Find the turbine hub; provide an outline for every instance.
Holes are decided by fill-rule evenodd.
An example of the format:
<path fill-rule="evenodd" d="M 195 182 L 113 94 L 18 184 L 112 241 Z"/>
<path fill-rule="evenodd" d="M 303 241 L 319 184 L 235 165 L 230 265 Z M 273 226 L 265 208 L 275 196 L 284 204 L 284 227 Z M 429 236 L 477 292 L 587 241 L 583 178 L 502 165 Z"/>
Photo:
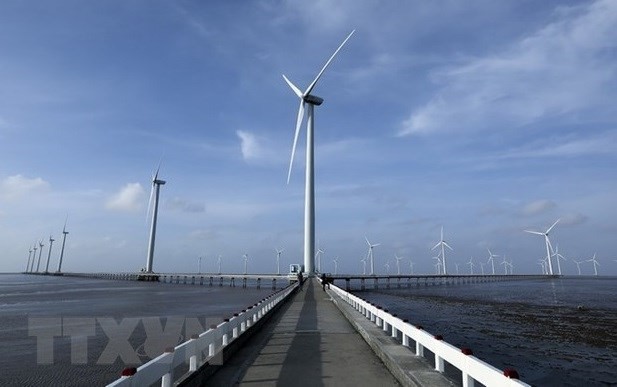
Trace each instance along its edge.
<path fill-rule="evenodd" d="M 159 185 L 164 185 L 166 182 L 167 181 L 159 180 L 154 180 L 153 183 Z"/>
<path fill-rule="evenodd" d="M 305 102 L 313 105 L 318 106 L 322 104 L 324 100 L 321 98 L 310 94 L 303 98 L 303 99 Z"/>

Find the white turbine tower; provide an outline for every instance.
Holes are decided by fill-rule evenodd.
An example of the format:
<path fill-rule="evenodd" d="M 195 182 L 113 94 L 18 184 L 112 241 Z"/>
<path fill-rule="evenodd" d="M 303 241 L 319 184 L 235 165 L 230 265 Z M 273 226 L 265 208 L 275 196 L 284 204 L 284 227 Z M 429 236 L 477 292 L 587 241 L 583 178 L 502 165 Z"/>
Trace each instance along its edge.
<path fill-rule="evenodd" d="M 473 275 L 474 273 L 474 266 L 475 264 L 473 262 L 473 257 L 471 257 L 469 262 L 467 263 L 470 267 L 470 274 Z"/>
<path fill-rule="evenodd" d="M 396 263 L 397 271 L 397 275 L 401 275 L 400 265 L 400 261 L 404 258 L 400 257 L 399 257 L 395 254 Z"/>
<path fill-rule="evenodd" d="M 577 261 L 573 259 L 572 260 L 577 266 L 578 274 L 580 277 L 581 273 L 580 264 L 584 261 Z"/>
<path fill-rule="evenodd" d="M 35 242 L 33 248 L 33 254 L 31 266 L 30 272 L 34 272 L 34 265 L 36 258 L 36 252 L 38 248 L 37 247 L 37 242 Z"/>
<path fill-rule="evenodd" d="M 562 260 L 566 261 L 566 259 L 564 256 L 559 253 L 559 249 L 558 248 L 559 246 L 560 245 L 556 244 L 555 249 L 553 253 L 553 255 L 556 259 L 558 268 L 558 274 L 561 275 L 562 275 L 560 263 L 560 260 Z"/>
<path fill-rule="evenodd" d="M 243 256 L 244 262 L 244 274 L 246 275 L 248 271 L 247 268 L 248 270 L 248 254 L 244 254 Z"/>
<path fill-rule="evenodd" d="M 366 275 L 366 258 L 362 258 L 364 259 L 361 259 L 361 261 L 363 264 L 363 275 Z"/>
<path fill-rule="evenodd" d="M 452 251 L 454 250 L 447 244 L 448 243 L 444 240 L 443 233 L 443 225 L 441 228 L 441 236 L 440 241 L 431 249 L 433 250 L 437 248 L 437 247 L 441 247 L 441 253 L 442 264 L 443 274 L 447 276 L 447 268 L 446 264 L 445 251 L 444 247 L 446 247 Z"/>
<path fill-rule="evenodd" d="M 387 260 L 384 266 L 386 269 L 386 274 L 389 275 L 390 266 L 389 261 L 390 260 Z"/>
<path fill-rule="evenodd" d="M 336 257 L 333 259 L 334 267 L 334 275 L 336 275 L 338 271 L 338 257 Z"/>
<path fill-rule="evenodd" d="M 454 263 L 457 276 L 458 274 L 459 276 L 459 265 L 458 263 Z"/>
<path fill-rule="evenodd" d="M 149 212 L 152 202 L 153 196 L 154 194 L 154 202 L 153 206 L 151 227 L 150 232 L 148 249 L 147 258 L 146 273 L 153 273 L 153 262 L 155 242 L 157 222 L 160 186 L 166 184 L 166 181 L 158 179 L 158 175 L 160 167 L 160 162 L 152 179 L 152 184 L 150 198 L 148 208 Z"/>
<path fill-rule="evenodd" d="M 56 240 L 52 238 L 52 235 L 50 235 L 49 240 L 50 244 L 49 245 L 48 257 L 47 258 L 45 271 L 46 275 L 48 273 L 51 254 L 53 242 Z"/>
<path fill-rule="evenodd" d="M 57 273 L 61 273 L 64 251 L 65 247 L 66 237 L 69 233 L 66 229 L 67 219 L 68 221 L 68 215 L 65 219 L 65 224 L 64 224 L 62 233 L 63 235 L 63 239 L 62 243 L 61 252 L 58 264 Z"/>
<path fill-rule="evenodd" d="M 552 247 L 549 238 L 549 233 L 560 220 L 561 219 L 559 219 L 552 224 L 545 232 L 532 231 L 528 230 L 523 230 L 526 232 L 533 234 L 540 235 L 544 236 L 545 240 L 547 256 L 546 257 L 548 264 L 548 272 L 549 276 L 554 274 L 552 265 L 551 254 Z"/>
<path fill-rule="evenodd" d="M 198 263 L 198 274 L 201 274 L 201 265 L 203 257 L 201 256 L 200 255 L 197 259 Z"/>
<path fill-rule="evenodd" d="M 29 254 L 27 264 L 25 271 L 27 273 L 29 270 L 30 264 L 32 253 L 33 252 L 32 247 L 30 247 L 29 252 Z"/>
<path fill-rule="evenodd" d="M 411 259 L 409 260 L 410 266 L 410 275 L 411 275 L 415 274 L 413 272 L 413 268 L 414 264 L 412 260 Z"/>
<path fill-rule="evenodd" d="M 371 244 L 367 237 L 365 235 L 365 239 L 367 243 L 368 247 L 368 255 L 367 255 L 370 261 L 370 275 L 374 275 L 375 274 L 374 269 L 374 259 L 373 248 L 378 246 L 381 244 L 379 243 L 375 244 Z"/>
<path fill-rule="evenodd" d="M 275 248 L 275 251 L 277 255 L 276 258 L 277 271 L 277 275 L 280 275 L 280 257 L 284 249 L 281 249 Z"/>
<path fill-rule="evenodd" d="M 492 254 L 492 253 L 489 248 L 487 248 L 489 255 L 489 257 L 486 263 L 491 262 L 492 271 L 492 275 L 495 275 L 494 258 L 499 257 L 499 255 Z"/>
<path fill-rule="evenodd" d="M 599 262 L 596 259 L 596 254 L 595 252 L 592 258 L 588 260 L 588 262 L 592 262 L 594 266 L 594 275 L 597 276 L 598 276 L 597 266 L 600 266 Z"/>
<path fill-rule="evenodd" d="M 317 271 L 321 273 L 322 272 L 321 265 L 321 259 L 322 255 L 325 251 L 318 247 L 317 251 L 315 255 L 317 263 Z M 319 246 L 319 243 L 318 244 Z"/>
<path fill-rule="evenodd" d="M 328 60 L 316 77 L 303 92 L 296 86 L 283 74 L 283 77 L 286 82 L 300 100 L 288 174 L 287 183 L 289 183 L 298 139 L 304 116 L 305 107 L 308 105 L 307 131 L 306 148 L 305 193 L 304 234 L 304 269 L 307 275 L 311 276 L 315 275 L 314 258 L 315 227 L 314 176 L 314 106 L 318 106 L 323 103 L 323 99 L 310 94 L 324 72 L 331 62 L 355 31 L 354 29 L 347 37 Z"/>
<path fill-rule="evenodd" d="M 39 240 L 39 255 L 37 263 L 37 273 L 39 272 L 41 259 L 43 249 L 44 245 L 41 240 L 40 242 Z"/>
<path fill-rule="evenodd" d="M 481 270 L 481 274 L 484 275 L 485 275 L 484 268 L 484 262 L 480 262 Z"/>
<path fill-rule="evenodd" d="M 220 254 L 217 259 L 218 268 L 218 272 L 219 276 L 221 273 L 221 269 L 222 257 Z"/>

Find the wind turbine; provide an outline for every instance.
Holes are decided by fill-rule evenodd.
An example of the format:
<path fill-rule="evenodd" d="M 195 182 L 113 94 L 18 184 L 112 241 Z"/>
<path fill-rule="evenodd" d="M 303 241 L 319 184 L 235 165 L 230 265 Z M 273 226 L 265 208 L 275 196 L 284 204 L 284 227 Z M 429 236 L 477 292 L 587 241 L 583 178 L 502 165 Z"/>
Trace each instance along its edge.
<path fill-rule="evenodd" d="M 218 269 L 218 273 L 220 276 L 221 272 L 221 267 L 222 257 L 220 254 L 217 259 Z"/>
<path fill-rule="evenodd" d="M 277 267 L 277 275 L 280 275 L 280 257 L 284 249 L 280 249 L 275 248 L 275 251 L 277 255 L 276 261 Z"/>
<path fill-rule="evenodd" d="M 471 257 L 469 262 L 467 263 L 470 267 L 470 274 L 472 275 L 474 274 L 473 267 L 474 269 L 473 257 Z"/>
<path fill-rule="evenodd" d="M 389 275 L 390 266 L 389 261 L 390 260 L 387 260 L 384 266 L 385 266 L 386 270 L 386 274 Z"/>
<path fill-rule="evenodd" d="M 459 275 L 459 264 L 455 262 L 454 264 L 455 266 L 456 274 Z"/>
<path fill-rule="evenodd" d="M 508 264 L 509 264 L 506 259 L 505 255 L 504 254 L 504 259 L 502 263 L 500 263 L 504 265 L 504 274 L 507 275 L 508 273 Z"/>
<path fill-rule="evenodd" d="M 381 244 L 379 243 L 375 244 L 371 244 L 367 237 L 365 235 L 365 239 L 369 248 L 368 253 L 368 257 L 370 260 L 370 275 L 374 275 L 374 261 L 373 248 L 378 246 Z"/>
<path fill-rule="evenodd" d="M 316 253 L 316 255 L 315 253 L 317 264 L 317 271 L 321 273 L 322 272 L 321 267 L 321 257 L 324 252 L 319 246 Z M 319 245 L 319 243 L 317 244 Z"/>
<path fill-rule="evenodd" d="M 66 237 L 69 233 L 66 229 L 67 219 L 68 221 L 68 214 L 65 220 L 65 224 L 64 224 L 62 233 L 63 235 L 63 239 L 62 243 L 61 252 L 58 264 L 57 273 L 61 273 L 61 269 L 63 260 L 64 249 L 65 247 Z"/>
<path fill-rule="evenodd" d="M 160 161 L 159 164 L 154 175 L 152 179 L 152 184 L 148 209 L 149 212 L 151 205 L 153 196 L 154 194 L 154 201 L 152 218 L 150 234 L 149 240 L 147 260 L 146 273 L 153 273 L 153 262 L 155 242 L 157 221 L 159 198 L 161 184 L 162 185 L 166 184 L 166 181 L 158 179 L 158 176 L 160 168 Z"/>
<path fill-rule="evenodd" d="M 361 259 L 361 261 L 363 264 L 363 275 L 366 275 L 366 258 L 362 258 L 364 259 Z"/>
<path fill-rule="evenodd" d="M 37 263 L 37 274 L 39 271 L 40 266 L 42 251 L 43 251 L 44 243 L 43 245 L 42 240 L 40 240 L 39 243 L 39 255 Z"/>
<path fill-rule="evenodd" d="M 553 253 L 553 256 L 556 257 L 558 269 L 558 274 L 562 276 L 560 264 L 560 259 L 566 261 L 566 258 L 561 255 L 558 250 L 558 244 L 556 244 L 555 249 Z"/>
<path fill-rule="evenodd" d="M 548 274 L 550 275 L 554 275 L 553 270 L 551 258 L 551 253 L 552 247 L 550 243 L 549 236 L 550 231 L 551 231 L 560 220 L 559 218 L 558 220 L 553 223 L 545 232 L 532 231 L 528 230 L 523 230 L 526 232 L 533 234 L 540 235 L 544 236 L 545 240 L 547 256 L 548 268 Z"/>
<path fill-rule="evenodd" d="M 400 261 L 404 258 L 400 257 L 399 257 L 395 254 L 396 263 L 397 269 L 397 275 L 401 275 L 400 265 Z"/>
<path fill-rule="evenodd" d="M 336 275 L 338 270 L 338 257 L 336 257 L 333 259 L 334 267 L 334 275 Z"/>
<path fill-rule="evenodd" d="M 436 268 L 436 273 L 437 275 L 442 274 L 442 270 L 441 267 L 442 263 L 440 255 L 438 254 L 437 256 L 431 257 L 437 261 L 434 265 Z"/>
<path fill-rule="evenodd" d="M 481 274 L 484 275 L 485 275 L 484 268 L 484 262 L 480 262 L 481 270 Z"/>
<path fill-rule="evenodd" d="M 491 262 L 492 271 L 492 275 L 495 275 L 494 258 L 499 257 L 499 255 L 492 254 L 492 253 L 489 248 L 487 248 L 489 255 L 489 257 L 486 263 Z"/>
<path fill-rule="evenodd" d="M 447 244 L 448 243 L 444 240 L 443 233 L 443 225 L 441 228 L 441 238 L 439 242 L 431 249 L 433 250 L 437 248 L 437 247 L 441 247 L 441 258 L 443 261 L 442 268 L 443 266 L 443 274 L 447 276 L 447 268 L 446 264 L 445 251 L 444 247 L 446 247 L 452 251 L 454 250 Z"/>
<path fill-rule="evenodd" d="M 596 259 L 596 254 L 595 252 L 592 258 L 588 260 L 588 262 L 592 262 L 594 266 L 594 275 L 598 277 L 597 266 L 600 266 L 599 262 Z"/>
<path fill-rule="evenodd" d="M 247 272 L 248 256 L 248 254 L 244 254 L 243 256 L 244 262 L 244 273 L 246 276 Z"/>
<path fill-rule="evenodd" d="M 48 272 L 51 254 L 53 242 L 55 241 L 52 237 L 52 235 L 50 235 L 49 240 L 50 244 L 49 245 L 48 257 L 47 257 L 45 273 L 47 274 Z"/>
<path fill-rule="evenodd" d="M 36 252 L 38 248 L 37 247 L 37 242 L 35 242 L 33 248 L 33 254 L 31 266 L 30 272 L 34 272 L 34 265 L 36 258 Z"/>
<path fill-rule="evenodd" d="M 584 261 L 577 261 L 573 259 L 572 258 L 573 263 L 574 261 L 577 266 L 578 274 L 580 277 L 581 273 L 580 264 Z"/>
<path fill-rule="evenodd" d="M 200 256 L 197 258 L 198 262 L 198 274 L 201 274 L 201 263 L 203 258 L 204 257 Z"/>
<path fill-rule="evenodd" d="M 29 253 L 27 264 L 25 271 L 25 272 L 29 272 L 28 271 L 30 264 L 31 257 L 32 253 L 32 249 L 30 246 Z"/>
<path fill-rule="evenodd" d="M 284 75 L 283 76 L 284 80 L 300 100 L 289 168 L 287 182 L 289 184 L 296 148 L 301 126 L 304 118 L 304 113 L 306 105 L 308 105 L 307 119 L 306 146 L 305 195 L 304 232 L 304 269 L 308 276 L 313 276 L 315 272 L 314 263 L 315 221 L 314 180 L 314 106 L 318 106 L 323 103 L 323 99 L 311 94 L 318 81 L 331 62 L 355 31 L 355 30 L 350 33 L 324 65 L 316 77 L 303 92 Z"/>
<path fill-rule="evenodd" d="M 413 272 L 413 268 L 414 264 L 412 260 L 411 259 L 409 260 L 410 266 L 410 275 L 411 275 L 415 274 Z"/>

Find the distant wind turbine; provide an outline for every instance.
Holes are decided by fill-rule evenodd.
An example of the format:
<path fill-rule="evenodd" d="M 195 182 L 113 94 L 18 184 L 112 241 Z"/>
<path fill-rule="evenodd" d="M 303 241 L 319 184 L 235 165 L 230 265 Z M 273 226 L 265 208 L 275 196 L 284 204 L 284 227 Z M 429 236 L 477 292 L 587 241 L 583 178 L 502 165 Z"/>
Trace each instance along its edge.
<path fill-rule="evenodd" d="M 399 257 L 395 254 L 396 263 L 397 271 L 397 275 L 401 275 L 400 265 L 400 261 L 404 258 L 400 257 Z"/>
<path fill-rule="evenodd" d="M 481 270 L 481 274 L 484 275 L 485 275 L 484 268 L 484 262 L 480 262 Z"/>
<path fill-rule="evenodd" d="M 37 268 L 36 272 L 38 273 L 39 272 L 41 259 L 43 249 L 44 245 L 42 242 L 42 240 L 40 240 L 39 243 L 39 255 L 37 263 Z"/>
<path fill-rule="evenodd" d="M 276 256 L 277 271 L 277 275 L 280 275 L 280 257 L 284 249 L 281 249 L 275 248 Z"/>
<path fill-rule="evenodd" d="M 495 269 L 494 262 L 494 258 L 499 257 L 499 255 L 496 255 L 491 252 L 489 248 L 487 248 L 489 255 L 489 259 L 488 257 L 487 263 L 489 262 L 491 263 L 492 271 L 492 275 L 495 275 Z"/>
<path fill-rule="evenodd" d="M 584 261 L 577 261 L 573 259 L 571 260 L 576 264 L 578 272 L 579 277 L 581 274 L 580 264 Z"/>
<path fill-rule="evenodd" d="M 375 274 L 374 267 L 374 255 L 373 251 L 374 247 L 376 247 L 380 245 L 380 243 L 375 244 L 371 244 L 371 243 L 365 235 L 365 239 L 367 243 L 368 247 L 368 257 L 370 261 L 370 275 L 374 275 Z"/>
<path fill-rule="evenodd" d="M 336 275 L 338 271 L 338 257 L 336 257 L 333 259 L 334 267 L 334 275 Z"/>
<path fill-rule="evenodd" d="M 386 274 L 389 275 L 390 266 L 389 261 L 390 260 L 387 260 L 384 266 L 385 266 L 386 270 Z"/>
<path fill-rule="evenodd" d="M 455 262 L 454 264 L 455 266 L 456 274 L 459 275 L 459 264 Z"/>
<path fill-rule="evenodd" d="M 452 251 L 454 250 L 447 244 L 448 243 L 444 240 L 443 233 L 443 225 L 441 228 L 441 237 L 439 242 L 434 246 L 432 250 L 436 249 L 437 247 L 441 247 L 441 254 L 443 273 L 445 275 L 447 275 L 447 267 L 444 247 L 446 247 Z"/>
<path fill-rule="evenodd" d="M 319 246 L 319 242 L 317 251 L 315 255 L 317 263 L 317 271 L 321 273 L 322 272 L 321 265 L 321 260 L 322 254 L 325 252 Z"/>
<path fill-rule="evenodd" d="M 553 253 L 553 255 L 556 259 L 558 268 L 558 274 L 561 275 L 562 275 L 560 263 L 560 260 L 562 260 L 566 261 L 566 258 L 561 255 L 558 248 L 559 246 L 560 245 L 556 244 L 555 249 Z"/>
<path fill-rule="evenodd" d="M 246 275 L 248 272 L 247 268 L 248 262 L 248 254 L 244 254 L 243 256 L 244 262 L 244 274 Z"/>
<path fill-rule="evenodd" d="M 594 266 L 594 275 L 597 276 L 598 276 L 597 266 L 601 266 L 600 265 L 596 258 L 596 254 L 595 252 L 592 258 L 588 260 L 588 262 L 592 262 Z"/>
<path fill-rule="evenodd" d="M 26 272 L 30 271 L 29 270 L 30 264 L 32 253 L 32 247 L 30 247 L 29 252 L 29 254 L 27 264 L 25 271 Z"/>
<path fill-rule="evenodd" d="M 49 245 L 48 257 L 47 258 L 45 272 L 46 274 L 49 273 L 49 265 L 51 256 L 52 246 L 54 241 L 55 241 L 52 237 L 52 235 L 50 235 L 49 240 L 50 244 Z"/>
<path fill-rule="evenodd" d="M 470 267 L 470 274 L 473 275 L 474 273 L 473 269 L 474 269 L 473 257 L 471 257 L 469 262 L 467 263 Z"/>
<path fill-rule="evenodd" d="M 154 194 L 154 203 L 152 207 L 153 210 L 148 249 L 147 262 L 146 269 L 146 273 L 153 273 L 153 262 L 155 243 L 158 210 L 160 189 L 161 185 L 166 184 L 166 181 L 158 179 L 158 176 L 160 168 L 160 161 L 155 173 L 152 178 L 152 184 L 149 204 L 148 207 L 148 211 L 149 213 L 152 201 Z"/>
<path fill-rule="evenodd" d="M 56 273 L 61 273 L 63 258 L 65 246 L 66 238 L 69 233 L 66 229 L 67 219 L 68 221 L 68 215 L 66 216 L 63 228 L 62 235 L 63 233 L 63 238 L 60 256 Z"/>
<path fill-rule="evenodd" d="M 410 266 L 410 275 L 413 275 L 414 273 L 413 267 L 414 265 L 413 261 L 410 258 L 409 262 Z"/>
<path fill-rule="evenodd" d="M 220 254 L 217 259 L 218 268 L 218 272 L 219 276 L 221 273 L 221 269 L 222 257 Z"/>
<path fill-rule="evenodd" d="M 361 259 L 361 261 L 363 265 L 363 275 L 366 275 L 366 258 L 362 258 L 364 259 Z"/>
<path fill-rule="evenodd" d="M 550 275 L 554 275 L 551 257 L 551 253 L 552 247 L 549 238 L 549 234 L 550 232 L 560 220 L 559 218 L 558 220 L 553 223 L 545 232 L 532 231 L 528 230 L 524 230 L 525 232 L 538 235 L 544 236 L 547 256 L 546 257 L 548 264 L 548 274 Z"/>
<path fill-rule="evenodd" d="M 203 257 L 201 256 L 200 255 L 197 259 L 198 263 L 198 274 L 201 274 L 201 265 Z"/>
<path fill-rule="evenodd" d="M 311 94 L 318 81 L 331 62 L 355 31 L 354 29 L 347 37 L 328 60 L 317 75 L 304 92 L 303 92 L 284 75 L 283 76 L 284 80 L 300 100 L 288 174 L 287 183 L 289 183 L 298 139 L 304 116 L 305 107 L 308 105 L 307 131 L 306 148 L 305 193 L 304 236 L 304 269 L 308 276 L 313 276 L 315 272 L 314 258 L 315 226 L 314 222 L 315 218 L 314 183 L 314 106 L 318 106 L 323 103 L 323 99 Z"/>
<path fill-rule="evenodd" d="M 34 272 L 34 265 L 36 258 L 36 252 L 38 248 L 37 247 L 37 242 L 35 242 L 33 248 L 33 254 L 31 266 L 30 272 Z"/>

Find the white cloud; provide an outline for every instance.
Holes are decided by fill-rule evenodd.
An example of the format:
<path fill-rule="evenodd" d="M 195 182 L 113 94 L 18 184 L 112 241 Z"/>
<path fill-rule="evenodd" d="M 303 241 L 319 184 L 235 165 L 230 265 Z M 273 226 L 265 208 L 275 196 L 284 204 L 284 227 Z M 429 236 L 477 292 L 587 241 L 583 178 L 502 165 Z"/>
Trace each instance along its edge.
<path fill-rule="evenodd" d="M 136 211 L 141 209 L 144 195 L 144 190 L 140 183 L 129 183 L 123 187 L 120 191 L 111 197 L 106 204 L 106 208 L 114 210 L 125 211 Z"/>
<path fill-rule="evenodd" d="M 425 106 L 414 110 L 402 124 L 400 135 L 420 134 L 443 130 L 476 130 L 517 127 L 531 123 L 543 118 L 553 118 L 572 113 L 589 110 L 599 114 L 609 114 L 611 107 L 610 102 L 616 98 L 617 66 L 614 53 L 617 41 L 617 2 L 608 0 L 595 2 L 585 7 L 560 8 L 553 22 L 533 34 L 518 41 L 502 52 L 484 57 L 471 59 L 466 64 L 434 73 L 434 80 L 442 86 Z"/>
<path fill-rule="evenodd" d="M 569 157 L 600 154 L 609 154 L 613 155 L 617 153 L 617 131 L 614 130 L 597 136 L 588 136 L 582 139 L 570 137 L 556 140 L 548 144 L 546 140 L 539 143 L 534 143 L 526 147 L 513 150 L 500 157 L 503 158 L 516 158 L 539 157 Z"/>
<path fill-rule="evenodd" d="M 568 214 L 562 217 L 560 221 L 561 226 L 562 225 L 567 225 L 571 226 L 574 225 L 578 225 L 584 223 L 588 220 L 588 216 L 578 213 L 571 213 L 573 214 Z"/>
<path fill-rule="evenodd" d="M 197 213 L 205 211 L 205 205 L 202 203 L 193 202 L 189 201 L 176 197 L 175 197 L 166 203 L 168 207 L 174 210 L 191 213 Z"/>
<path fill-rule="evenodd" d="M 28 178 L 18 174 L 19 175 L 9 176 L 0 182 L 0 196 L 9 199 L 16 199 L 24 196 L 30 193 L 41 192 L 47 190 L 49 187 L 49 183 L 39 177 L 35 178 Z"/>
<path fill-rule="evenodd" d="M 241 151 L 244 159 L 248 161 L 259 158 L 262 152 L 258 141 L 256 136 L 246 131 L 241 130 L 237 130 L 236 133 L 240 140 Z"/>
<path fill-rule="evenodd" d="M 539 200 L 531 202 L 525 205 L 522 210 L 522 213 L 527 216 L 537 215 L 548 211 L 556 207 L 555 203 L 549 200 L 543 199 L 544 200 Z"/>

